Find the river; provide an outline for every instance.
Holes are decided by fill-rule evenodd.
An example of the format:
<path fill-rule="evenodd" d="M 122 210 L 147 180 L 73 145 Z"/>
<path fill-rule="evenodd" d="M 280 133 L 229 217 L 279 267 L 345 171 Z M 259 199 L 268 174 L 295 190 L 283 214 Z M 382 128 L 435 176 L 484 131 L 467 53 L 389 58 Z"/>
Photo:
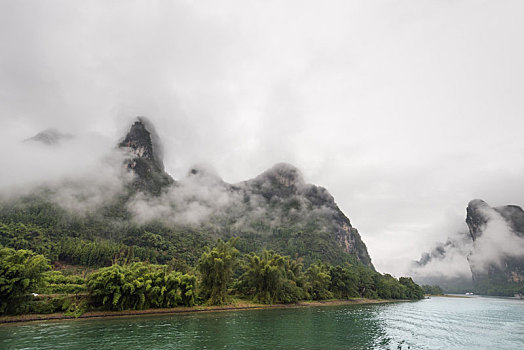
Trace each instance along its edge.
<path fill-rule="evenodd" d="M 377 304 L 235 311 L 101 319 L 85 319 L 0 325 L 0 349 L 142 349 L 355 349 L 524 349 L 524 300 L 480 297 L 469 298 L 434 297 L 420 301 Z"/>

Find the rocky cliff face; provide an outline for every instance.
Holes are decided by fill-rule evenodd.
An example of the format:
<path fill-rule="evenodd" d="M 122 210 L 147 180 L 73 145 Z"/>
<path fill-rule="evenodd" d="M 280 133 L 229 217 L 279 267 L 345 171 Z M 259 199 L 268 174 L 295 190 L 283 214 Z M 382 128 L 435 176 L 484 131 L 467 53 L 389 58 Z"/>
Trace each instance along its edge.
<path fill-rule="evenodd" d="M 473 279 L 476 283 L 489 286 L 495 284 L 500 285 L 524 282 L 524 211 L 519 206 L 511 205 L 491 208 L 484 200 L 475 199 L 468 204 L 466 221 L 473 243 L 473 249 L 468 257 L 470 263 Z"/>
<path fill-rule="evenodd" d="M 119 143 L 119 147 L 129 152 L 129 157 L 126 161 L 125 166 L 136 174 L 136 178 L 133 184 L 136 189 L 149 192 L 157 195 L 167 186 L 174 182 L 171 176 L 164 171 L 161 147 L 154 129 L 146 119 L 139 118 L 131 127 L 124 139 Z"/>
<path fill-rule="evenodd" d="M 424 253 L 419 261 L 415 262 L 412 267 L 412 273 L 418 282 L 425 284 L 439 284 L 448 292 L 459 292 L 474 291 L 481 294 L 500 295 L 511 295 L 520 291 L 524 291 L 524 212 L 519 206 L 511 205 L 492 207 L 480 198 L 470 201 L 466 209 L 466 217 L 467 231 L 452 233 L 445 244 L 438 244 L 430 253 Z"/>
<path fill-rule="evenodd" d="M 475 241 L 479 237 L 480 237 L 485 226 L 488 221 L 488 218 L 484 211 L 491 209 L 485 201 L 478 199 L 474 200 L 470 201 L 466 209 L 466 222 L 468 226 L 471 238 Z"/>

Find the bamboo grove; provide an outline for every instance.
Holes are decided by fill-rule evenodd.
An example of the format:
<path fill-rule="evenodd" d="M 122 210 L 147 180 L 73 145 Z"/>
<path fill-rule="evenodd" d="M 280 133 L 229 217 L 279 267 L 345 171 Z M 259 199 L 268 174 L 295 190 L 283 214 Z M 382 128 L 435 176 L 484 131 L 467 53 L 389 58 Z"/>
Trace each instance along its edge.
<path fill-rule="evenodd" d="M 77 274 L 52 269 L 45 257 L 28 250 L 17 250 L 9 248 L 0 248 L 0 314 L 39 313 L 64 312 L 76 315 L 89 310 L 137 310 L 199 305 L 224 305 L 236 300 L 241 300 L 263 304 L 292 303 L 305 300 L 349 299 L 361 297 L 379 299 L 423 299 L 424 290 L 409 278 L 403 277 L 397 279 L 387 274 L 381 274 L 361 265 L 329 265 L 319 260 L 305 267 L 301 259 L 293 259 L 268 250 L 257 253 L 242 254 L 236 249 L 237 237 L 225 242 L 219 239 L 214 247 L 207 247 L 194 267 L 174 259 L 169 264 L 161 265 L 144 262 L 114 263 L 110 266 Z"/>

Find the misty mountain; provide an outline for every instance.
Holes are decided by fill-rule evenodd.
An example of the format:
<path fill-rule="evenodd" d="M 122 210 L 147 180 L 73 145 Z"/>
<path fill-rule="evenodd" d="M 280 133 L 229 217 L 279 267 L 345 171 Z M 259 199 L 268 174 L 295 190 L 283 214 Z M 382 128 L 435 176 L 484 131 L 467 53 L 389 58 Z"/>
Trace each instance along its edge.
<path fill-rule="evenodd" d="M 333 198 L 324 188 L 305 183 L 299 170 L 292 165 L 280 163 L 255 178 L 236 184 L 229 184 L 223 181 L 214 170 L 204 166 L 193 166 L 186 178 L 176 182 L 163 170 L 161 155 L 157 153 L 145 123 L 142 118 L 134 124 L 124 140 L 120 143 L 120 147 L 131 148 L 133 157 L 126 165 L 136 173 L 139 188 L 149 190 L 153 197 L 141 191 L 129 201 L 129 208 L 143 224 L 154 220 L 160 220 L 176 226 L 185 225 L 193 226 L 197 225 L 222 237 L 239 235 L 255 245 L 261 245 L 256 236 L 263 237 L 272 249 L 281 250 L 270 237 L 285 238 L 295 246 L 302 236 L 313 236 L 316 240 L 308 253 L 303 246 L 300 255 L 316 252 L 316 257 L 331 260 L 343 260 L 343 253 L 356 257 L 357 262 L 373 267 L 367 249 L 358 232 L 338 207 Z M 295 256 L 299 251 L 287 248 L 284 252 Z"/>
<path fill-rule="evenodd" d="M 412 264 L 412 268 L 411 272 L 418 283 L 429 285 L 438 285 L 449 293 L 462 293 L 473 290 L 473 284 L 470 267 L 467 260 L 467 256 L 470 252 L 472 248 L 472 241 L 468 232 L 457 232 L 443 243 L 437 243 L 431 251 L 423 253 L 420 259 Z"/>
<path fill-rule="evenodd" d="M 161 142 L 151 124 L 144 118 L 138 118 L 115 149 L 107 151 L 109 155 L 90 176 L 60 179 L 34 187 L 29 194 L 5 198 L 0 204 L 1 244 L 18 248 L 29 248 L 66 262 L 87 264 L 82 259 L 106 265 L 114 258 L 143 259 L 162 263 L 174 259 L 194 263 L 206 245 L 218 238 L 240 237 L 237 247 L 243 252 L 271 249 L 280 253 L 303 259 L 308 264 L 318 259 L 333 263 L 360 263 L 373 268 L 367 249 L 358 232 L 325 188 L 306 183 L 298 169 L 286 163 L 278 164 L 254 178 L 235 184 L 225 183 L 214 170 L 204 164 L 191 167 L 186 177 L 175 181 L 164 169 Z M 93 253 L 79 253 L 77 246 Z"/>
<path fill-rule="evenodd" d="M 70 140 L 75 136 L 71 135 L 73 134 L 63 133 L 58 130 L 54 129 L 47 129 L 38 133 L 32 137 L 29 138 L 23 141 L 28 142 L 38 142 L 49 146 L 56 145 L 64 141 Z"/>
<path fill-rule="evenodd" d="M 524 212 L 521 207 L 514 205 L 509 205 L 497 207 L 491 207 L 481 199 L 471 200 L 467 208 L 467 216 L 466 220 L 473 243 L 473 249 L 468 258 L 472 273 L 473 280 L 478 289 L 487 294 L 495 288 L 503 288 L 510 289 L 516 286 L 524 286 Z"/>
<path fill-rule="evenodd" d="M 165 172 L 163 163 L 161 143 L 151 123 L 143 117 L 139 117 L 137 121 L 133 124 L 124 139 L 119 143 L 118 147 L 124 149 L 129 152 L 129 157 L 125 163 L 125 167 L 133 171 L 136 175 L 133 185 L 139 190 L 145 191 L 158 195 L 164 187 L 174 183 L 173 178 Z"/>
<path fill-rule="evenodd" d="M 511 205 L 496 207 L 490 207 L 484 200 L 476 199 L 470 201 L 466 209 L 466 221 L 469 231 L 465 233 L 457 233 L 448 239 L 445 244 L 438 244 L 431 252 L 423 254 L 420 260 L 414 263 L 413 272 L 416 276 L 416 280 L 422 283 L 439 284 L 449 291 L 464 291 L 474 288 L 476 292 L 483 294 L 511 295 L 524 289 L 524 211 L 519 206 Z"/>

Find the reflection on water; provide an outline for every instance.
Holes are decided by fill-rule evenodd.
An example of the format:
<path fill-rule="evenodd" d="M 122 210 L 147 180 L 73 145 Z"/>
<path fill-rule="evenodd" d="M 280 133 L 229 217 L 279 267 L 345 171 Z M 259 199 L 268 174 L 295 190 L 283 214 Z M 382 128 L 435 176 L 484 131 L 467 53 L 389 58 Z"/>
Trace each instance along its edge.
<path fill-rule="evenodd" d="M 417 302 L 385 304 L 319 307 L 288 309 L 257 310 L 148 317 L 44 322 L 19 325 L 0 326 L 0 349 L 219 349 L 408 349 L 513 349 L 524 348 L 524 302 L 516 300 L 478 297 L 469 299 L 447 298 L 434 298 Z"/>

